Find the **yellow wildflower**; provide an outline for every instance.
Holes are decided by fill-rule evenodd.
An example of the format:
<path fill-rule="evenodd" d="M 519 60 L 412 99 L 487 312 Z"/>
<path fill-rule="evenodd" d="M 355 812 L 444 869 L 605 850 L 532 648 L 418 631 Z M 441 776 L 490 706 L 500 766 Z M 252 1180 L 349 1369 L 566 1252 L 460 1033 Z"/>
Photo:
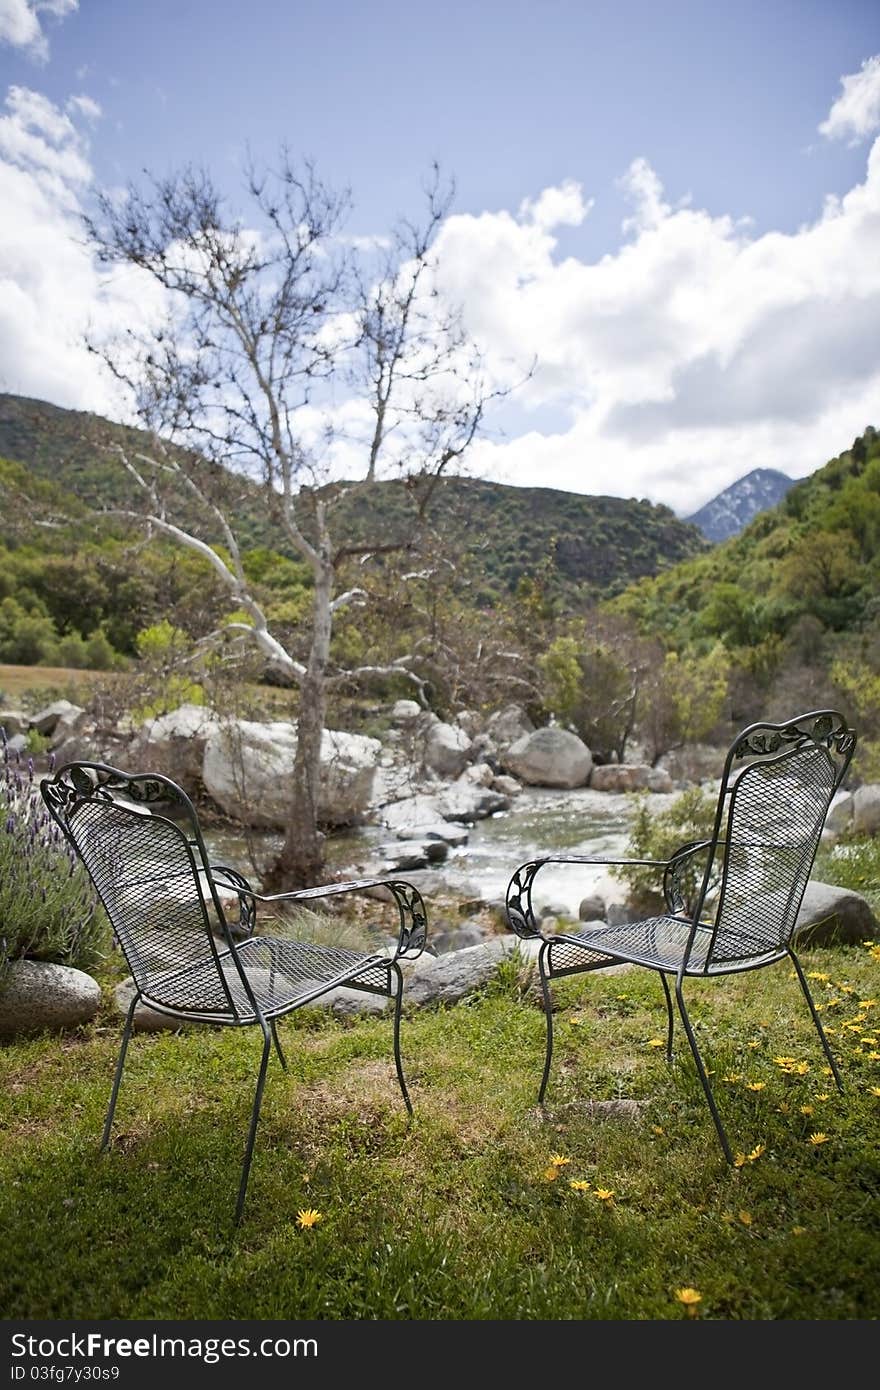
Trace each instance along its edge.
<path fill-rule="evenodd" d="M 803 1226 L 797 1225 L 792 1228 L 792 1235 L 799 1236 L 805 1234 L 807 1228 Z"/>
<path fill-rule="evenodd" d="M 747 1156 L 749 1162 L 753 1162 L 765 1152 L 765 1144 L 757 1144 Z"/>
<path fill-rule="evenodd" d="M 880 1086 L 872 1086 L 868 1088 L 869 1094 L 876 1097 L 880 1098 Z"/>
<path fill-rule="evenodd" d="M 654 1048 L 665 1047 L 666 1043 L 666 1040 L 662 1038 L 653 1038 L 648 1040 L 647 1046 Z"/>
<path fill-rule="evenodd" d="M 300 1228 L 306 1229 L 314 1227 L 322 1218 L 322 1214 L 318 1211 L 314 1209 L 300 1209 L 297 1215 L 297 1223 Z"/>
<path fill-rule="evenodd" d="M 553 1181 L 558 1178 L 560 1171 L 558 1167 L 554 1166 L 549 1166 L 544 1172 L 543 1176 L 546 1181 Z"/>
<path fill-rule="evenodd" d="M 747 1088 L 752 1091 L 760 1091 L 764 1089 L 766 1083 L 762 1082 L 747 1082 Z"/>
<path fill-rule="evenodd" d="M 698 1316 L 698 1306 L 702 1299 L 701 1293 L 695 1289 L 690 1287 L 686 1287 L 675 1290 L 675 1295 L 678 1301 L 684 1305 L 689 1316 L 694 1317 Z"/>
<path fill-rule="evenodd" d="M 552 1154 L 549 1162 L 555 1167 L 561 1167 L 568 1164 L 572 1161 L 569 1157 L 558 1154 Z"/>
<path fill-rule="evenodd" d="M 752 1225 L 752 1215 L 747 1211 L 743 1210 L 738 1213 L 738 1217 L 740 1221 L 744 1226 L 749 1227 Z"/>
<path fill-rule="evenodd" d="M 615 1194 L 613 1190 L 602 1188 L 596 1188 L 595 1193 L 596 1197 L 600 1200 L 607 1203 L 612 1203 Z"/>
<path fill-rule="evenodd" d="M 737 1082 L 741 1079 L 741 1073 L 731 1072 L 721 1077 L 722 1081 L 733 1084 Z"/>
<path fill-rule="evenodd" d="M 828 1142 L 829 1136 L 823 1132 L 810 1133 L 809 1140 L 813 1145 L 818 1146 Z"/>
<path fill-rule="evenodd" d="M 734 1162 L 734 1167 L 743 1167 L 747 1160 L 745 1153 L 739 1152 L 735 1155 Z"/>
<path fill-rule="evenodd" d="M 814 1112 L 814 1106 L 806 1104 L 800 1107 L 800 1113 L 805 1116 L 811 1116 Z"/>
<path fill-rule="evenodd" d="M 589 1182 L 585 1180 L 576 1180 L 574 1179 L 569 1181 L 569 1186 L 576 1191 L 581 1192 L 589 1190 L 590 1186 Z"/>

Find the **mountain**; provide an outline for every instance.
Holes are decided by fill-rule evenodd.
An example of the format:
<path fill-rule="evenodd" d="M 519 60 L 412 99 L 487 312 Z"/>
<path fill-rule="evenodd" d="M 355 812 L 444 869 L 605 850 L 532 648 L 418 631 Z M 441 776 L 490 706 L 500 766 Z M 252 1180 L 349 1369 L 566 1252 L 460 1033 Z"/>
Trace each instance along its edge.
<path fill-rule="evenodd" d="M 471 599 L 481 606 L 512 592 L 526 575 L 547 580 L 568 605 L 581 609 L 594 599 L 620 593 L 631 581 L 656 574 L 707 548 L 698 528 L 677 517 L 670 508 L 640 500 L 578 494 L 546 488 L 523 488 L 466 477 L 444 477 L 433 496 L 427 515 L 451 554 L 468 563 Z M 80 500 L 98 508 L 130 505 L 131 490 L 112 445 L 122 442 L 131 454 L 151 451 L 147 434 L 85 412 L 70 411 L 41 401 L 0 393 L 0 456 L 22 464 L 38 479 L 69 491 Z M 346 496 L 343 483 L 321 491 L 341 493 L 334 530 L 338 542 L 379 544 L 410 535 L 416 518 L 418 488 L 403 480 L 391 480 Z M 237 474 L 224 473 L 195 458 L 196 465 L 210 479 L 212 492 L 219 487 L 245 547 L 286 548 L 278 535 L 268 531 L 258 486 Z M 197 523 L 182 497 L 183 516 L 193 528 Z M 201 527 L 201 534 L 212 543 L 221 539 Z"/>
<path fill-rule="evenodd" d="M 777 505 L 796 481 L 778 470 L 757 468 L 735 482 L 685 520 L 698 527 L 706 538 L 713 543 L 720 542 L 740 533 L 756 515 Z"/>

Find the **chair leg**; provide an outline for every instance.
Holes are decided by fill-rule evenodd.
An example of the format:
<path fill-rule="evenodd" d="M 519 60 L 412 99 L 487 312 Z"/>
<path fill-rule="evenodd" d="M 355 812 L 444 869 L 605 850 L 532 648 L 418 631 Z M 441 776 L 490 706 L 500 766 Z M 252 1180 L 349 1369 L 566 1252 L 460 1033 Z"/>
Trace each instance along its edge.
<path fill-rule="evenodd" d="M 403 993 L 403 978 L 399 965 L 395 962 L 391 966 L 396 978 L 396 986 L 393 1032 L 394 1055 L 396 1071 L 405 1106 L 411 1117 L 413 1113 L 413 1109 L 406 1085 L 403 1071 L 400 1047 L 400 1027 Z"/>
<path fill-rule="evenodd" d="M 667 979 L 665 974 L 661 972 L 661 980 L 664 990 L 667 1012 L 668 1027 L 667 1032 L 666 1057 L 667 1063 L 671 1065 L 673 1058 L 673 1032 L 674 1016 L 671 996 Z"/>
<path fill-rule="evenodd" d="M 270 1025 L 272 1037 L 276 1052 L 283 1070 L 287 1071 L 287 1063 L 277 1034 L 276 1021 L 272 1019 Z"/>
<path fill-rule="evenodd" d="M 236 1227 L 240 1222 L 244 1204 L 260 1111 L 263 1091 L 272 1043 L 272 1033 L 267 1025 L 263 1023 L 264 1044 L 260 1069 L 257 1084 L 241 1177 L 234 1221 Z"/>
<path fill-rule="evenodd" d="M 839 1091 L 842 1092 L 844 1088 L 842 1079 L 812 998 L 803 969 L 793 949 L 789 947 L 788 953 L 792 960 L 804 995 L 806 999 L 825 1054 Z"/>
<path fill-rule="evenodd" d="M 108 1146 L 126 1054 L 131 1035 L 135 1009 L 140 997 L 139 993 L 135 990 L 127 1014 L 112 1089 L 99 1152 L 104 1152 Z"/>
<path fill-rule="evenodd" d="M 705 1068 L 703 1064 L 685 1005 L 682 990 L 682 982 L 679 978 L 676 983 L 676 999 L 700 1079 L 726 1160 L 733 1166 L 733 1156 L 714 1098 Z"/>
<path fill-rule="evenodd" d="M 550 994 L 548 977 L 545 965 L 549 953 L 550 943 L 544 942 L 540 948 L 538 961 L 544 1008 L 546 1033 L 545 1065 L 538 1095 L 538 1104 L 543 1105 L 544 1097 L 549 1077 L 552 1059 L 553 1047 L 553 1034 L 552 1003 Z"/>

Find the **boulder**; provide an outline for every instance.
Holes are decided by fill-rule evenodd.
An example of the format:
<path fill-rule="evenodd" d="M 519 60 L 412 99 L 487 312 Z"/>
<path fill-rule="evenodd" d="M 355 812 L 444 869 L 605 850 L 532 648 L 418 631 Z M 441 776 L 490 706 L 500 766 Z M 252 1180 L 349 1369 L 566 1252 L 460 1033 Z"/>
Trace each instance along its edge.
<path fill-rule="evenodd" d="M 163 772 L 189 789 L 201 780 L 205 747 L 209 735 L 220 728 L 220 721 L 207 707 L 193 704 L 184 704 L 176 709 L 142 725 L 131 745 L 131 758 L 142 769 Z"/>
<path fill-rule="evenodd" d="M 27 959 L 12 960 L 0 985 L 0 1036 L 9 1037 L 76 1026 L 89 1021 L 97 1012 L 102 1001 L 99 984 L 86 972 L 69 966 Z"/>
<path fill-rule="evenodd" d="M 85 710 L 67 700 L 63 699 L 52 703 L 29 719 L 30 727 L 48 739 L 50 749 L 54 750 L 67 738 L 76 732 L 80 722 L 86 714 Z"/>
<path fill-rule="evenodd" d="M 438 721 L 429 726 L 426 731 L 422 750 L 423 763 L 440 777 L 457 777 L 466 766 L 472 740 L 463 728 Z"/>
<path fill-rule="evenodd" d="M 823 835 L 826 831 L 831 838 L 844 833 L 851 828 L 854 812 L 854 798 L 851 792 L 838 790 L 832 799 L 826 819 Z"/>
<path fill-rule="evenodd" d="M 654 768 L 647 764 L 627 764 L 609 763 L 593 767 L 590 776 L 589 785 L 594 790 L 616 792 L 650 791 L 668 793 L 674 789 L 670 772 L 662 768 Z"/>
<path fill-rule="evenodd" d="M 0 711 L 0 728 L 4 729 L 8 740 L 17 735 L 26 734 L 30 722 L 28 716 L 20 710 L 3 707 Z"/>
<path fill-rule="evenodd" d="M 857 833 L 875 836 L 880 832 L 880 784 L 864 784 L 853 793 L 853 828 Z"/>
<path fill-rule="evenodd" d="M 396 826 L 396 834 L 400 840 L 436 840 L 444 842 L 449 847 L 460 847 L 467 843 L 469 836 L 468 827 L 451 822 L 439 820 L 432 822 L 421 822 L 416 827 L 404 824 Z"/>
<path fill-rule="evenodd" d="M 583 898 L 579 904 L 578 915 L 579 920 L 585 922 L 603 921 L 605 917 L 606 907 L 603 899 L 596 895 L 590 895 Z"/>
<path fill-rule="evenodd" d="M 534 731 L 535 727 L 531 720 L 522 708 L 514 703 L 494 713 L 486 722 L 486 730 L 498 750 L 505 750 L 522 738 Z"/>
<path fill-rule="evenodd" d="M 554 726 L 549 726 L 526 735 L 511 745 L 504 756 L 505 768 L 527 784 L 547 787 L 570 788 L 585 786 L 592 769 L 592 756 L 589 749 L 578 736 L 567 730 Z"/>
<path fill-rule="evenodd" d="M 829 945 L 858 943 L 873 939 L 878 931 L 878 921 L 866 899 L 855 891 L 811 880 L 808 884 L 796 922 L 795 943 L 798 948 L 804 945 Z"/>
<path fill-rule="evenodd" d="M 142 1003 L 136 1007 L 132 1022 L 133 1030 L 140 1032 L 175 1031 L 183 1027 L 195 1026 L 150 1008 Z M 114 992 L 114 1001 L 116 1008 L 121 1016 L 127 1016 L 134 990 L 134 981 L 130 978 L 118 984 Z"/>
<path fill-rule="evenodd" d="M 423 712 L 422 708 L 416 701 L 409 699 L 398 699 L 391 710 L 391 723 L 397 726 L 408 726 L 418 719 Z"/>
<path fill-rule="evenodd" d="M 202 778 L 206 790 L 224 811 L 257 827 L 280 829 L 285 824 L 290 803 L 293 764 L 296 750 L 296 726 L 286 722 L 260 722 L 238 720 L 209 731 L 203 755 Z M 318 805 L 319 820 L 328 825 L 355 824 L 362 820 L 370 804 L 376 769 L 382 749 L 378 739 L 324 729 L 321 747 L 321 788 Z"/>

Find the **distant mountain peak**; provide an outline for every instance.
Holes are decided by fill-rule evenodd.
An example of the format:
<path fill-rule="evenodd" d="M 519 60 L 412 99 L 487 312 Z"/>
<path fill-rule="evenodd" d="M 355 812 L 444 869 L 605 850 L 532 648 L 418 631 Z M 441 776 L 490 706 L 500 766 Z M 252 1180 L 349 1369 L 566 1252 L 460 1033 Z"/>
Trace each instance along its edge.
<path fill-rule="evenodd" d="M 698 527 L 709 541 L 718 543 L 740 533 L 758 514 L 775 506 L 781 501 L 796 480 L 776 469 L 756 468 L 732 484 L 694 513 L 684 519 Z"/>

